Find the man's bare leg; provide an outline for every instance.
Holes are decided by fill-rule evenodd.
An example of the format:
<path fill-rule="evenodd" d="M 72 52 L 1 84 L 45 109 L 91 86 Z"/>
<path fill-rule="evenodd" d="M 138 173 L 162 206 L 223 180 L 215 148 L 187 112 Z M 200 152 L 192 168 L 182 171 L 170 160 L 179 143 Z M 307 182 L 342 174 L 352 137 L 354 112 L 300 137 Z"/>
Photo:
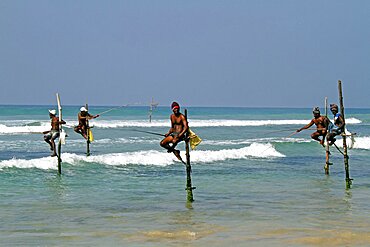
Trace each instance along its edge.
<path fill-rule="evenodd" d="M 51 140 L 51 144 L 53 153 L 52 152 L 51 157 L 53 157 L 57 156 L 55 147 L 55 143 L 54 140 Z"/>

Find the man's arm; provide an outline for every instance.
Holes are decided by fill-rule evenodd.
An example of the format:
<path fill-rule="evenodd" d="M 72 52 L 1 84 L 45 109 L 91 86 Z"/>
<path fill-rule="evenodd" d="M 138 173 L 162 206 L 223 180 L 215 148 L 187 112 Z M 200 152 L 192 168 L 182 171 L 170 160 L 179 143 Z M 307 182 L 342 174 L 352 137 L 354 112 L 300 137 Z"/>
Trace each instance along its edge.
<path fill-rule="evenodd" d="M 311 127 L 314 123 L 314 122 L 312 119 L 311 122 L 305 126 L 297 130 L 296 132 L 299 132 L 303 130 L 303 129 L 307 129 Z"/>
<path fill-rule="evenodd" d="M 340 125 L 338 125 L 338 129 L 343 129 L 344 125 L 344 120 L 341 114 L 338 118 L 340 123 Z"/>
<path fill-rule="evenodd" d="M 101 115 L 98 114 L 94 116 L 90 114 L 89 113 L 87 117 L 89 120 L 92 119 L 99 117 Z"/>

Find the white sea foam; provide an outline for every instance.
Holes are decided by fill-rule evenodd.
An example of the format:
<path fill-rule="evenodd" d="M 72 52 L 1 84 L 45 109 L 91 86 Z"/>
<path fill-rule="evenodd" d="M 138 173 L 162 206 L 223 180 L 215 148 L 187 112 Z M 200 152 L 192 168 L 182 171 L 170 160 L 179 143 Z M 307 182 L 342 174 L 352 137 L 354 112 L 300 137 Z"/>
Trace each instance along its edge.
<path fill-rule="evenodd" d="M 363 149 L 370 150 L 370 137 L 354 137 L 355 141 L 353 147 L 355 149 Z"/>
<path fill-rule="evenodd" d="M 28 168 L 49 169 L 56 169 L 57 167 L 57 158 L 53 157 L 45 157 L 41 158 L 28 160 L 24 159 L 20 159 L 12 158 L 14 159 L 0 161 L 0 170 L 4 168 L 9 168 L 13 167 L 20 168 Z"/>
<path fill-rule="evenodd" d="M 257 138 L 255 139 L 246 139 L 226 140 L 204 140 L 203 139 L 202 144 L 217 146 L 234 145 L 242 145 L 256 143 L 304 143 L 311 142 L 311 139 L 299 138 Z"/>
<path fill-rule="evenodd" d="M 276 150 L 272 144 L 253 143 L 249 146 L 238 149 L 227 149 L 216 151 L 209 151 L 211 150 L 203 151 L 196 151 L 192 152 L 191 160 L 194 162 L 198 162 L 205 163 L 220 161 L 231 159 L 237 159 L 260 158 L 273 158 L 284 157 L 286 156 Z"/>
<path fill-rule="evenodd" d="M 194 119 L 189 121 L 189 125 L 192 127 L 249 127 L 247 126 L 256 127 L 260 126 L 295 125 L 305 125 L 311 121 L 309 120 L 232 120 L 222 119 L 198 120 Z M 170 123 L 169 120 L 157 120 L 150 123 L 146 120 L 95 120 L 91 121 L 90 125 L 99 128 L 117 128 L 138 127 L 142 128 L 159 127 L 169 127 Z M 22 120 L 21 125 L 16 125 L 16 123 L 0 124 L 0 134 L 15 134 L 39 132 L 45 131 L 50 129 L 50 121 L 44 121 Z M 354 118 L 345 119 L 347 124 L 357 124 L 361 123 L 361 120 Z M 71 129 L 77 125 L 77 121 L 67 121 L 65 128 Z M 28 125 L 27 123 L 32 123 L 32 125 Z"/>
<path fill-rule="evenodd" d="M 150 150 L 148 151 L 144 151 L 120 153 L 115 153 L 92 156 L 87 157 L 83 155 L 79 155 L 70 153 L 64 153 L 62 156 L 63 162 L 73 165 L 79 165 L 82 163 L 96 163 L 111 166 L 134 165 L 143 165 L 166 166 L 179 162 L 174 155 L 162 151 Z M 249 146 L 237 149 L 227 149 L 215 151 L 208 150 L 206 151 L 191 151 L 191 159 L 193 163 L 210 163 L 218 161 L 254 158 L 269 158 L 286 157 L 277 151 L 272 144 L 260 144 L 256 143 Z M 56 169 L 57 167 L 57 159 L 52 157 L 46 157 L 28 160 L 12 158 L 14 159 L 6 160 L 0 162 L 0 169 L 12 167 L 23 168 Z M 183 158 L 185 159 L 184 153 L 182 153 Z"/>
<path fill-rule="evenodd" d="M 1 124 L 0 125 L 0 134 L 21 134 L 36 133 L 40 133 L 44 131 L 50 130 L 50 127 L 48 126 L 8 126 Z"/>
<path fill-rule="evenodd" d="M 304 125 L 310 122 L 312 120 L 235 120 L 221 119 L 199 120 L 193 119 L 188 121 L 191 127 L 238 127 L 255 126 L 294 125 Z M 170 125 L 169 120 L 157 120 L 150 123 L 146 120 L 125 120 L 103 121 L 98 121 L 98 120 L 91 124 L 100 128 L 113 128 L 136 127 L 167 127 Z M 354 118 L 350 118 L 346 119 L 346 124 L 357 124 L 361 123 L 361 120 Z"/>

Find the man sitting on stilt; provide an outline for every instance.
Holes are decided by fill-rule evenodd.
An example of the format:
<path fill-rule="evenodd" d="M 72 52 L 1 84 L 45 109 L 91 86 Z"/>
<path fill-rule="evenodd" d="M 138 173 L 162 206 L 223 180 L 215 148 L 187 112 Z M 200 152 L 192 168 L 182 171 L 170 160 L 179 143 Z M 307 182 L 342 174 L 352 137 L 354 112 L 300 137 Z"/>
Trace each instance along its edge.
<path fill-rule="evenodd" d="M 185 134 L 188 130 L 188 126 L 187 121 L 185 117 L 181 112 L 180 114 L 180 107 L 178 103 L 177 102 L 173 102 L 171 106 L 171 108 L 173 112 L 170 117 L 171 123 L 171 127 L 168 132 L 168 133 L 165 134 L 165 138 L 160 142 L 160 144 L 163 148 L 167 149 L 167 152 L 173 152 L 176 157 L 181 161 L 183 162 L 183 161 L 180 155 L 180 151 L 176 149 L 175 148 L 177 144 L 185 139 Z"/>
<path fill-rule="evenodd" d="M 51 120 L 51 130 L 43 132 L 44 136 L 44 140 L 50 145 L 50 149 L 52 152 L 51 157 L 57 156 L 55 144 L 55 139 L 59 137 L 60 133 L 59 131 L 61 123 L 62 124 L 66 124 L 65 120 L 59 121 L 59 119 L 56 115 L 56 110 L 52 109 L 54 110 L 49 110 L 49 116 Z"/>
<path fill-rule="evenodd" d="M 329 141 L 329 145 L 333 145 L 336 140 L 335 136 L 338 135 L 339 135 L 344 132 L 344 120 L 342 116 L 338 111 L 338 106 L 335 104 L 330 104 L 330 109 L 334 116 L 334 124 L 330 122 L 328 129 L 328 131 L 327 140 Z"/>
<path fill-rule="evenodd" d="M 319 107 L 314 107 L 313 111 L 313 115 L 314 117 L 310 122 L 310 123 L 303 127 L 297 130 L 296 132 L 299 132 L 303 130 L 303 129 L 307 129 L 311 127 L 311 126 L 315 124 L 317 128 L 315 132 L 311 134 L 311 138 L 319 142 L 320 144 L 324 146 L 325 137 L 327 133 L 327 128 L 329 124 L 329 120 L 325 116 L 321 116 L 320 113 Z M 322 139 L 318 138 L 322 135 Z"/>

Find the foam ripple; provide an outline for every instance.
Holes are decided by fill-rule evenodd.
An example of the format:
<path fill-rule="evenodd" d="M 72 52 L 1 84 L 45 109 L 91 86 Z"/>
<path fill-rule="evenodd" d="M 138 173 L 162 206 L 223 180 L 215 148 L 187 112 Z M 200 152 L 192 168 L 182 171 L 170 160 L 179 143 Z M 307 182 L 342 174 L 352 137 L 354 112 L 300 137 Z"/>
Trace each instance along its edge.
<path fill-rule="evenodd" d="M 62 158 L 63 162 L 73 165 L 80 165 L 84 163 L 96 163 L 109 166 L 136 165 L 168 166 L 179 162 L 174 155 L 162 151 L 151 150 L 147 151 L 143 151 L 120 153 L 113 153 L 87 157 L 83 155 L 79 155 L 71 153 L 66 153 L 62 154 Z M 223 161 L 230 159 L 269 158 L 286 157 L 277 151 L 272 144 L 266 144 L 254 143 L 249 146 L 236 149 L 226 149 L 214 151 L 210 150 L 202 151 L 191 151 L 191 159 L 193 163 L 209 163 Z M 0 161 L 0 169 L 13 167 L 22 168 L 55 169 L 57 169 L 57 157 L 44 157 L 30 160 L 13 158 L 14 159 Z M 183 151 L 182 155 L 185 160 L 185 155 Z"/>

